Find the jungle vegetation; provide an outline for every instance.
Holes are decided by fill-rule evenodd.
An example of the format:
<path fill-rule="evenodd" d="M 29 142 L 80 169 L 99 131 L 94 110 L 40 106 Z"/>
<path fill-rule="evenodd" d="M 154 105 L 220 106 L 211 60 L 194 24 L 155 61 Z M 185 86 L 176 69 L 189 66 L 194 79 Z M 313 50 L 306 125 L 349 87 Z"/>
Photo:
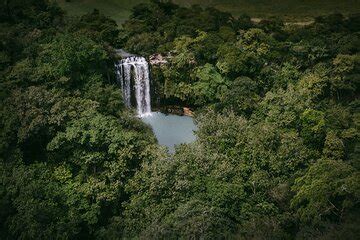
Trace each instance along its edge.
<path fill-rule="evenodd" d="M 287 21 L 294 22 L 305 22 L 310 21 L 315 17 L 322 15 L 326 15 L 335 12 L 340 12 L 347 15 L 359 12 L 360 0 L 301 0 L 173 0 L 173 2 L 182 6 L 190 7 L 193 5 L 199 5 L 203 7 L 213 7 L 220 10 L 228 12 L 237 17 L 243 14 L 247 14 L 253 18 L 268 18 L 272 16 L 278 16 Z M 143 3 L 149 3 L 151 0 L 64 0 L 52 0 L 57 2 L 62 9 L 66 10 L 69 15 L 82 15 L 96 8 L 100 10 L 104 15 L 108 16 L 117 21 L 118 24 L 121 24 L 128 19 L 131 14 L 131 10 L 135 5 Z"/>
<path fill-rule="evenodd" d="M 130 18 L 121 27 L 97 10 L 78 17 L 69 17 L 56 3 L 45 0 L 9 1 L 1 2 L 0 9 L 0 233 L 1 239 L 356 239 L 360 234 L 360 151 L 359 139 L 360 117 L 359 84 L 360 80 L 360 14 L 318 16 L 310 26 L 285 25 L 281 18 L 269 18 L 255 24 L 246 14 L 237 17 L 213 8 L 181 7 L 171 2 L 154 0 L 134 7 Z M 175 154 L 169 155 L 157 142 L 150 128 L 139 120 L 133 111 L 124 107 L 121 93 L 114 76 L 114 48 L 121 48 L 145 56 L 158 53 L 168 56 L 168 64 L 153 67 L 152 74 L 155 91 L 160 97 L 160 104 L 188 105 L 195 109 L 198 128 L 196 143 L 178 146 Z"/>

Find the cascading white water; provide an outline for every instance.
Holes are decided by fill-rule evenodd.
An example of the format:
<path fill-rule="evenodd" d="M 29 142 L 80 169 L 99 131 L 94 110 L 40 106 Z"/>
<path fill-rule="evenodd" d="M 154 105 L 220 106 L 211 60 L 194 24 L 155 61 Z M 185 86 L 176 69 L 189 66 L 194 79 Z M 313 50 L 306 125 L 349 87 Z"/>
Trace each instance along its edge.
<path fill-rule="evenodd" d="M 142 117 L 151 114 L 150 91 L 150 83 L 149 70 L 148 63 L 144 57 L 131 56 L 126 58 L 119 61 L 116 65 L 116 72 L 117 78 L 120 83 L 122 90 L 123 94 L 124 102 L 127 107 L 131 107 L 131 79 L 134 75 L 135 89 L 135 95 L 137 111 L 139 116 Z"/>

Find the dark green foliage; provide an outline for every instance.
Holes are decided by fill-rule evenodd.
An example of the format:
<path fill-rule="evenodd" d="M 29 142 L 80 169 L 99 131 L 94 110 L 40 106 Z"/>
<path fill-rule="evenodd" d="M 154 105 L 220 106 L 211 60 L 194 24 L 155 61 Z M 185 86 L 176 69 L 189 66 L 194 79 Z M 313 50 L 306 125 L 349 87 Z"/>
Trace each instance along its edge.
<path fill-rule="evenodd" d="M 2 63 L 1 73 L 0 142 L 0 207 L 1 219 L 0 236 L 5 239 L 89 239 L 113 234 L 110 229 L 119 229 L 111 226 L 123 215 L 122 202 L 127 200 L 128 196 L 123 189 L 136 170 L 144 160 L 149 160 L 161 153 L 155 143 L 155 139 L 148 128 L 138 120 L 123 106 L 121 92 L 113 82 L 114 76 L 108 74 L 109 68 L 113 73 L 113 60 L 106 45 L 116 43 L 118 31 L 114 22 L 95 12 L 70 22 L 64 26 L 54 20 L 58 13 L 50 11 L 57 8 L 46 1 L 28 1 L 23 5 L 10 1 L 9 8 L 18 8 L 9 12 L 8 24 L 1 28 L 1 35 L 5 37 L 0 49 L 5 57 Z M 51 16 L 45 25 L 38 25 L 45 13 Z"/>
<path fill-rule="evenodd" d="M 64 84 L 73 88 L 80 85 L 80 81 L 84 82 L 83 77 L 87 77 L 95 73 L 103 73 L 104 69 L 104 62 L 106 59 L 106 52 L 98 45 L 97 45 L 92 41 L 85 37 L 67 34 L 56 37 L 50 44 L 43 47 L 44 51 L 40 54 L 38 71 L 40 75 L 38 77 L 40 81 L 47 78 L 57 80 L 56 84 Z"/>
<path fill-rule="evenodd" d="M 256 107 L 260 98 L 257 92 L 258 87 L 255 81 L 247 77 L 239 77 L 234 80 L 228 88 L 228 90 L 225 94 L 223 101 L 226 109 L 233 111 L 240 115 L 249 116 L 253 111 Z"/>
<path fill-rule="evenodd" d="M 347 17 L 337 14 L 319 17 L 310 26 L 289 26 L 276 17 L 255 23 L 246 16 L 236 18 L 212 8 L 182 8 L 169 1 L 152 0 L 133 9 L 132 15 L 120 31 L 114 22 L 96 10 L 79 18 L 66 18 L 57 6 L 47 1 L 5 1 L 1 12 L 0 45 L 0 237 L 6 239 L 354 239 L 359 235 L 360 164 L 359 141 L 360 116 L 359 87 L 359 15 Z M 166 64 L 152 67 L 153 88 L 160 103 L 186 104 L 196 108 L 197 138 L 195 143 L 178 146 L 174 155 L 168 155 L 160 149 L 150 129 L 123 106 L 121 91 L 115 83 L 113 72 L 113 48 L 118 46 L 145 56 L 158 53 L 168 56 Z"/>
<path fill-rule="evenodd" d="M 118 41 L 119 29 L 118 31 L 117 25 L 115 21 L 101 14 L 98 10 L 94 9 L 94 11 L 81 17 L 79 20 L 75 20 L 75 22 L 70 26 L 72 31 L 75 31 L 82 35 L 84 35 L 92 39 L 97 42 L 111 44 L 112 46 L 116 46 Z"/>
<path fill-rule="evenodd" d="M 359 228 L 352 224 L 354 216 L 358 216 L 359 198 L 359 163 L 358 92 L 358 50 L 356 46 L 358 30 L 353 27 L 357 20 L 345 18 L 341 15 L 332 15 L 319 18 L 310 26 L 287 26 L 279 19 L 274 18 L 255 23 L 245 16 L 227 21 L 221 21 L 218 28 L 210 17 L 207 27 L 195 22 L 208 11 L 195 6 L 192 10 L 176 9 L 168 18 L 167 22 L 149 31 L 156 42 L 159 36 L 165 36 L 160 47 L 140 52 L 147 55 L 159 52 L 171 55 L 167 64 L 155 68 L 156 76 L 161 76 L 156 89 L 162 98 L 197 107 L 198 139 L 194 144 L 179 147 L 174 155 L 168 160 L 160 159 L 150 163 L 145 162 L 127 187 L 130 197 L 125 213 L 125 236 L 152 239 L 313 239 L 350 238 L 358 233 Z M 134 50 L 134 43 L 129 40 L 125 45 Z M 176 16 L 192 16 L 180 21 Z M 133 38 L 142 35 L 129 31 Z M 125 26 L 136 19 L 135 11 L 132 19 Z M 147 12 L 144 4 L 140 11 Z M 181 29 L 176 25 L 181 22 Z"/>

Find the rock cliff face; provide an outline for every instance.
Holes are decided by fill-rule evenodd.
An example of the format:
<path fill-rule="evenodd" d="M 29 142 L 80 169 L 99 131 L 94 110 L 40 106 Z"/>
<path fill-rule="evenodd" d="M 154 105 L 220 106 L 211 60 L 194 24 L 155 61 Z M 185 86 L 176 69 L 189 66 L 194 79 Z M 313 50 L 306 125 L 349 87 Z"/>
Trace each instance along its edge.
<path fill-rule="evenodd" d="M 169 53 L 167 56 L 163 56 L 162 54 L 154 54 L 149 57 L 149 61 L 151 65 L 155 65 L 160 66 L 168 63 L 168 59 L 171 57 Z"/>
<path fill-rule="evenodd" d="M 194 117 L 192 116 L 194 115 L 190 108 L 186 107 L 184 107 L 183 110 L 183 114 L 186 116 Z"/>
<path fill-rule="evenodd" d="M 152 110 L 157 111 L 167 114 L 170 114 L 182 116 L 187 116 L 192 117 L 194 116 L 194 112 L 188 107 L 184 107 L 176 105 L 163 105 L 156 107 Z"/>

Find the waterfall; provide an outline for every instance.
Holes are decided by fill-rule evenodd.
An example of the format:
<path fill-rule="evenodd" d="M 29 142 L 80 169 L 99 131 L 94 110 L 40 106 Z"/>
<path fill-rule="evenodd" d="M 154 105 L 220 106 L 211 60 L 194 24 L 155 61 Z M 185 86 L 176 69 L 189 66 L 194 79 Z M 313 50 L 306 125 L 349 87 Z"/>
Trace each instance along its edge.
<path fill-rule="evenodd" d="M 143 57 L 130 56 L 121 60 L 115 65 L 116 69 L 116 74 L 118 82 L 120 83 L 123 95 L 124 103 L 127 107 L 131 107 L 131 92 L 132 79 L 134 80 L 135 94 L 136 104 L 138 115 L 141 117 L 151 114 L 150 91 L 150 84 L 149 69 L 148 64 L 145 58 Z"/>

